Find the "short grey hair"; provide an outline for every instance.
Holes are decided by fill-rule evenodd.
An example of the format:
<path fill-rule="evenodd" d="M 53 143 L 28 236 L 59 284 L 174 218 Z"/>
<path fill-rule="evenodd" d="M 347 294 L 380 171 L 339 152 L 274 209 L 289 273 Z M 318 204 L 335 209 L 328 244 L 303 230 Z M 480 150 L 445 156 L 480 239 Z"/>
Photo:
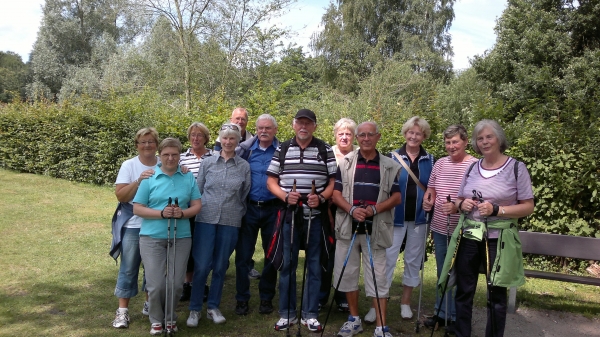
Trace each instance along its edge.
<path fill-rule="evenodd" d="M 356 122 L 351 119 L 347 118 L 342 118 L 336 122 L 334 126 L 334 136 L 336 136 L 339 130 L 347 129 L 355 135 L 356 133 L 357 126 Z"/>
<path fill-rule="evenodd" d="M 404 124 L 401 131 L 403 135 L 406 135 L 407 131 L 411 128 L 415 126 L 415 125 L 419 127 L 424 136 L 424 139 L 428 139 L 431 134 L 431 129 L 429 123 L 424 119 L 418 116 L 413 116 Z"/>
<path fill-rule="evenodd" d="M 226 137 L 230 137 L 232 136 L 236 137 L 238 144 L 241 138 L 241 131 L 240 133 L 241 128 L 238 124 L 234 123 L 224 123 L 222 126 L 232 125 L 233 125 L 237 126 L 238 130 L 237 130 L 230 128 L 225 128 L 224 130 L 220 130 L 219 133 L 219 138 L 222 139 Z"/>
<path fill-rule="evenodd" d="M 361 126 L 368 124 L 374 125 L 375 127 L 376 133 L 379 134 L 380 132 L 379 126 L 373 121 L 367 121 L 359 124 L 355 129 L 355 135 L 358 134 L 358 131 Z"/>
<path fill-rule="evenodd" d="M 460 139 L 467 141 L 469 137 L 466 129 L 463 125 L 457 124 L 447 127 L 443 134 L 444 139 L 448 139 L 453 137 L 457 135 L 459 135 Z"/>
<path fill-rule="evenodd" d="M 269 114 L 263 114 L 259 116 L 256 121 L 256 126 L 258 126 L 258 122 L 262 120 L 268 120 L 272 122 L 275 128 L 277 128 L 278 127 L 276 119 L 271 115 Z"/>
<path fill-rule="evenodd" d="M 495 135 L 498 140 L 500 147 L 500 152 L 504 153 L 507 148 L 509 147 L 507 139 L 503 129 L 496 121 L 488 119 L 484 119 L 475 124 L 472 134 L 472 139 L 471 143 L 474 150 L 477 154 L 482 154 L 481 150 L 477 147 L 477 138 L 480 132 L 481 132 L 486 128 L 490 128 Z"/>
<path fill-rule="evenodd" d="M 182 149 L 182 145 L 179 139 L 169 137 L 171 138 L 166 138 L 162 140 L 158 147 L 158 150 L 159 154 L 162 153 L 163 149 L 169 147 L 173 147 L 177 148 L 178 152 L 178 154 L 181 153 Z"/>

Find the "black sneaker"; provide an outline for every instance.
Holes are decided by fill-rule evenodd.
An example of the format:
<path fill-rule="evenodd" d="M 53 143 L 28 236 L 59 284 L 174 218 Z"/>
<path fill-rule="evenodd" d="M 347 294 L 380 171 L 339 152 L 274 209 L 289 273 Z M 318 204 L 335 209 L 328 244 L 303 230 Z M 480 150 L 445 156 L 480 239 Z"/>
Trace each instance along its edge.
<path fill-rule="evenodd" d="M 208 298 L 209 289 L 209 285 L 207 284 L 205 284 L 203 300 L 203 302 L 207 302 Z"/>
<path fill-rule="evenodd" d="M 237 301 L 237 304 L 235 309 L 235 313 L 238 315 L 247 315 L 249 311 L 248 302 L 249 301 Z"/>
<path fill-rule="evenodd" d="M 191 283 L 187 282 L 186 281 L 183 285 L 183 289 L 182 294 L 180 298 L 180 301 L 189 301 L 189 300 L 191 296 L 192 287 Z"/>
<path fill-rule="evenodd" d="M 427 318 L 423 323 L 425 327 L 432 328 L 436 327 L 436 323 L 438 328 L 440 327 L 444 327 L 446 325 L 445 322 L 446 322 L 445 319 L 439 317 L 435 315 L 434 316 Z"/>
<path fill-rule="evenodd" d="M 273 312 L 274 310 L 274 308 L 272 302 L 269 300 L 261 300 L 261 302 L 259 308 L 259 313 L 262 314 L 269 314 Z"/>

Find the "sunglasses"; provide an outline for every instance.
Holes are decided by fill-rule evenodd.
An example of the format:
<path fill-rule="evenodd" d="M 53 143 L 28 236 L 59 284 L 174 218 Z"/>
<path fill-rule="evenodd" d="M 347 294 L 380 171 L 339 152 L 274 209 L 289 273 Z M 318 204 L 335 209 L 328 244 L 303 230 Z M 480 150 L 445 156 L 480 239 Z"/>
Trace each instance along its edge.
<path fill-rule="evenodd" d="M 240 131 L 240 127 L 236 124 L 223 124 L 220 130 L 222 131 L 225 130 L 229 129 L 233 130 Z"/>

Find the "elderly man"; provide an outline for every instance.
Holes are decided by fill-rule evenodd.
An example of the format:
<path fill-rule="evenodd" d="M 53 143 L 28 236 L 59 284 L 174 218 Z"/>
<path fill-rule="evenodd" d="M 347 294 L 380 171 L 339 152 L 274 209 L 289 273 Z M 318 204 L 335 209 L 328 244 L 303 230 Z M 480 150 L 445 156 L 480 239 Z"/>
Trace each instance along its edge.
<path fill-rule="evenodd" d="M 266 256 L 269 240 L 272 235 L 280 202 L 267 188 L 267 177 L 266 173 L 274 153 L 279 144 L 275 136 L 277 132 L 277 123 L 274 117 L 268 114 L 263 114 L 256 120 L 256 135 L 245 141 L 236 149 L 236 153 L 250 164 L 251 176 L 251 186 L 246 214 L 243 219 L 237 243 L 235 260 L 236 268 L 236 298 L 237 304 L 234 312 L 239 315 L 245 315 L 249 312 L 248 302 L 250 298 L 250 284 L 248 276 L 253 267 L 252 257 L 254 252 L 259 229 L 261 231 L 262 245 Z M 259 284 L 259 295 L 261 300 L 259 310 L 260 314 L 270 314 L 273 310 L 272 300 L 275 295 L 275 291 L 277 279 L 277 271 L 266 258 Z"/>
<path fill-rule="evenodd" d="M 321 280 L 321 249 L 325 243 L 321 241 L 325 236 L 324 230 L 328 230 L 329 224 L 326 200 L 332 196 L 336 166 L 335 157 L 330 146 L 312 136 L 317 127 L 317 118 L 312 110 L 302 109 L 297 112 L 293 121 L 294 138 L 281 144 L 275 153 L 267 172 L 267 187 L 273 194 L 287 205 L 288 209 L 283 228 L 283 265 L 280 271 L 279 288 L 279 320 L 274 327 L 276 331 L 285 330 L 297 323 L 296 296 L 296 272 L 300 243 L 302 239 L 306 254 L 306 285 L 301 302 L 301 323 L 311 331 L 321 331 L 322 327 L 318 320 L 318 299 Z M 315 192 L 311 193 L 314 181 Z"/>
<path fill-rule="evenodd" d="M 338 207 L 335 220 L 335 229 L 337 241 L 334 275 L 335 284 L 339 284 L 339 290 L 345 292 L 349 306 L 350 314 L 337 336 L 352 336 L 363 331 L 358 309 L 360 264 L 362 254 L 364 273 L 364 283 L 367 296 L 372 297 L 376 312 L 376 322 L 375 337 L 392 337 L 385 323 L 386 308 L 389 286 L 385 276 L 386 260 L 386 248 L 392 244 L 393 216 L 393 208 L 401 203 L 401 196 L 398 184 L 398 175 L 401 167 L 390 158 L 381 155 L 375 148 L 381 136 L 376 124 L 372 122 L 363 122 L 357 128 L 356 135 L 360 148 L 345 156 L 340 163 L 336 176 L 333 201 Z M 340 270 L 346 265 L 343 276 Z M 370 248 L 366 241 L 369 234 Z M 373 265 L 369 264 L 372 257 Z M 356 232 L 356 238 L 351 239 Z"/>
<path fill-rule="evenodd" d="M 248 123 L 248 114 L 246 109 L 242 107 L 236 107 L 233 111 L 230 118 L 230 122 L 240 125 L 241 131 L 240 129 L 241 135 L 240 144 L 253 136 L 250 132 L 245 129 Z M 215 141 L 214 151 L 221 151 L 221 145 L 220 140 L 218 137 Z"/>

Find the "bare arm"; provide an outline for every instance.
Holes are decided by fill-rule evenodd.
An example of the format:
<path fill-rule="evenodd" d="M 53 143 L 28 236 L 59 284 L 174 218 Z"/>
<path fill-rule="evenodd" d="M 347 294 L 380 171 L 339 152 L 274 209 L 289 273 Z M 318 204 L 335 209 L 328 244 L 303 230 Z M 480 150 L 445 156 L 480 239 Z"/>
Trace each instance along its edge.
<path fill-rule="evenodd" d="M 425 197 L 426 196 L 430 194 L 431 195 L 431 199 L 427 198 L 423 198 L 423 209 L 427 212 L 428 212 L 432 209 L 436 199 L 436 192 L 434 188 L 430 187 L 428 187 L 425 193 Z"/>
<path fill-rule="evenodd" d="M 142 180 L 152 176 L 154 172 L 153 168 L 143 171 L 139 178 L 132 182 L 128 184 L 117 184 L 115 188 L 115 194 L 119 202 L 129 202 L 134 199 L 138 188 Z"/>

